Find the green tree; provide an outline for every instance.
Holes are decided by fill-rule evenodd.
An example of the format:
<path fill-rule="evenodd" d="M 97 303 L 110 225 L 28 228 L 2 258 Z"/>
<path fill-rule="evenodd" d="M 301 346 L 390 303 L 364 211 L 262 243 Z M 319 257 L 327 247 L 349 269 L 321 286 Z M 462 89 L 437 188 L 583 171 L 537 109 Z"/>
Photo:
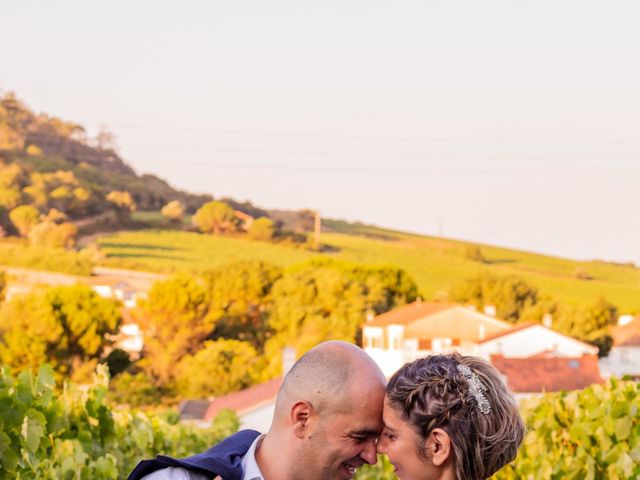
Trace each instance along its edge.
<path fill-rule="evenodd" d="M 20 190 L 13 188 L 8 187 L 0 186 L 0 205 L 9 210 L 16 208 L 22 201 L 22 194 Z"/>
<path fill-rule="evenodd" d="M 150 291 L 147 300 L 142 304 L 140 321 L 147 335 L 145 339 L 143 367 L 157 378 L 161 384 L 167 384 L 173 378 L 175 365 L 184 355 L 192 353 L 201 348 L 202 342 L 214 329 L 214 318 L 207 315 L 209 302 L 206 288 L 191 275 L 184 273 L 174 275 L 166 280 L 155 282 Z"/>
<path fill-rule="evenodd" d="M 253 221 L 248 231 L 248 234 L 252 239 L 266 241 L 272 240 L 276 232 L 276 225 L 274 221 L 266 217 L 261 217 Z"/>
<path fill-rule="evenodd" d="M 481 263 L 485 263 L 486 259 L 483 254 L 479 246 L 475 245 L 468 245 L 465 250 L 465 258 L 469 260 Z"/>
<path fill-rule="evenodd" d="M 166 218 L 172 222 L 176 223 L 180 223 L 184 217 L 185 209 L 184 205 L 178 200 L 173 200 L 166 204 L 161 210 L 161 214 Z"/>
<path fill-rule="evenodd" d="M 155 386 L 153 382 L 147 374 L 143 372 L 132 373 L 127 370 L 114 378 L 111 382 L 108 398 L 116 404 L 123 405 L 127 405 L 132 408 L 149 405 L 157 405 L 161 403 L 162 399 L 162 391 Z"/>
<path fill-rule="evenodd" d="M 32 228 L 28 235 L 31 244 L 35 246 L 42 246 L 60 248 L 65 248 L 69 249 L 74 247 L 78 231 L 76 226 L 71 223 L 65 223 L 57 224 L 51 221 L 45 221 Z"/>
<path fill-rule="evenodd" d="M 193 223 L 204 233 L 223 234 L 231 233 L 238 230 L 239 222 L 232 207 L 226 203 L 218 201 L 212 201 L 204 204 L 198 209 L 192 219 Z"/>
<path fill-rule="evenodd" d="M 247 342 L 220 339 L 216 341 L 208 341 L 204 343 L 204 347 L 193 355 L 186 355 L 177 366 L 176 389 L 182 398 L 207 398 L 213 396 L 221 395 L 248 387 L 255 383 L 263 362 L 253 347 Z"/>
<path fill-rule="evenodd" d="M 553 324 L 555 328 L 569 335 L 593 344 L 599 348 L 599 356 L 606 356 L 612 347 L 612 338 L 609 333 L 610 327 L 616 323 L 617 317 L 617 307 L 602 297 L 590 305 L 576 307 L 564 305 L 559 307 L 556 313 Z"/>
<path fill-rule="evenodd" d="M 367 302 L 365 287 L 350 274 L 328 266 L 317 266 L 309 265 L 299 270 L 288 272 L 273 285 L 272 292 L 273 307 L 268 323 L 278 337 L 278 341 L 295 347 L 300 355 L 321 341 L 332 339 L 354 341 L 359 326 L 364 321 Z M 280 359 L 272 359 L 279 363 Z"/>
<path fill-rule="evenodd" d="M 118 222 L 126 222 L 130 220 L 132 211 L 133 212 L 137 209 L 136 204 L 131 195 L 128 191 L 111 191 L 106 197 L 106 201 L 110 202 L 118 218 Z"/>
<path fill-rule="evenodd" d="M 33 227 L 39 223 L 40 213 L 36 208 L 30 205 L 22 205 L 10 211 L 9 216 L 11 221 L 20 233 L 20 235 L 26 237 Z"/>
<path fill-rule="evenodd" d="M 117 332 L 121 319 L 117 304 L 113 301 L 101 298 L 87 286 L 74 285 L 53 288 L 43 291 L 37 291 L 22 297 L 18 297 L 3 305 L 0 311 L 0 361 L 14 368 L 29 368 L 36 369 L 41 363 L 51 363 L 59 375 L 72 376 L 80 380 L 85 379 L 94 369 L 106 346 L 110 344 L 106 337 Z"/>
<path fill-rule="evenodd" d="M 538 299 L 538 290 L 517 277 L 507 276 L 496 276 L 488 274 L 482 274 L 476 277 L 466 280 L 452 287 L 449 293 L 449 299 L 456 302 L 473 304 L 480 309 L 487 305 L 495 305 L 497 317 L 510 322 L 517 322 L 521 317 L 521 313 L 536 303 Z"/>
<path fill-rule="evenodd" d="M 270 306 L 269 294 L 274 282 L 282 275 L 281 270 L 273 265 L 257 261 L 242 261 L 226 265 L 219 268 L 205 273 L 204 276 L 209 293 L 209 318 L 215 325 L 214 338 L 230 338 L 249 341 L 257 348 L 261 349 L 270 332 L 267 323 Z"/>

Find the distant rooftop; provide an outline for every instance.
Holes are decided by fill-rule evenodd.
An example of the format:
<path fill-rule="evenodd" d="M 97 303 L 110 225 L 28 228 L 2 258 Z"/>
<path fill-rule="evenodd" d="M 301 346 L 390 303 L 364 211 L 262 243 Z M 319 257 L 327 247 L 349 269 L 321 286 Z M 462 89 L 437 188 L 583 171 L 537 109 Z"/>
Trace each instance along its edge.
<path fill-rule="evenodd" d="M 576 390 L 584 388 L 589 385 L 602 383 L 597 356 L 593 355 L 584 355 L 580 357 L 555 357 L 539 356 L 524 358 L 506 358 L 500 355 L 492 355 L 491 362 L 502 374 L 506 376 L 509 387 L 516 393 L 532 393 L 551 392 Z"/>

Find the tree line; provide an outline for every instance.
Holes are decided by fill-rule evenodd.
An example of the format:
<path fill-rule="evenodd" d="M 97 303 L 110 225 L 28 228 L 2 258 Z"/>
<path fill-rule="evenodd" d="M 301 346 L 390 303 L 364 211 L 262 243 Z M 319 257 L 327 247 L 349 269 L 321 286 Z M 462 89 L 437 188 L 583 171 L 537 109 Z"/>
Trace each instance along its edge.
<path fill-rule="evenodd" d="M 149 404 L 172 398 L 199 398 L 231 392 L 274 377 L 281 373 L 283 348 L 290 345 L 300 355 L 319 342 L 332 338 L 354 342 L 358 340 L 359 328 L 368 313 L 378 314 L 414 300 L 417 295 L 416 283 L 402 270 L 392 267 L 369 267 L 338 262 L 326 259 L 315 259 L 285 270 L 263 262 L 237 262 L 201 274 L 179 273 L 153 285 L 145 302 L 131 314 L 145 333 L 145 345 L 140 359 L 132 361 L 120 350 L 111 350 L 112 339 L 122 323 L 121 311 L 115 301 L 101 298 L 88 287 L 79 285 L 48 288 L 5 302 L 0 309 L 0 362 L 15 369 L 36 368 L 43 363 L 50 363 L 59 379 L 68 378 L 86 382 L 99 362 L 107 362 L 114 377 L 113 384 L 114 400 L 120 403 Z"/>

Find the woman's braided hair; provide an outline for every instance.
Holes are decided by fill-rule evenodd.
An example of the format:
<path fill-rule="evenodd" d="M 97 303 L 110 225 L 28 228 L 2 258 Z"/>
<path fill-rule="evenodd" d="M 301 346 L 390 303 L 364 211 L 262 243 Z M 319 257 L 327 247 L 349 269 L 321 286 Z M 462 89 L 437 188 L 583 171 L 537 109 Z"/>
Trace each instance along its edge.
<path fill-rule="evenodd" d="M 515 399 L 505 384 L 499 372 L 485 360 L 470 356 L 462 356 L 455 353 L 447 355 L 434 355 L 419 359 L 405 365 L 392 376 L 387 387 L 387 396 L 390 406 L 404 417 L 418 434 L 417 450 L 419 455 L 425 457 L 424 442 L 433 429 L 440 428 L 446 431 L 452 442 L 457 480 L 484 480 L 515 458 L 519 446 L 524 436 L 525 430 Z M 470 386 L 471 380 L 459 369 L 460 364 L 468 366 L 485 389 L 482 394 L 491 407 L 487 414 L 481 411 L 478 397 L 474 395 Z"/>

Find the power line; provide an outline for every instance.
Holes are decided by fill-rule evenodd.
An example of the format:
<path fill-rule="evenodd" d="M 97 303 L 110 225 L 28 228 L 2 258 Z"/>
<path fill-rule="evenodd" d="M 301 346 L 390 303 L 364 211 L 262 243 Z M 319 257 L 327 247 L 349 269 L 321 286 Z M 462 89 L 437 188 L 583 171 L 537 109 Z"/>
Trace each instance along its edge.
<path fill-rule="evenodd" d="M 395 174 L 461 175 L 494 175 L 498 174 L 521 175 L 556 175 L 565 173 L 575 175 L 583 174 L 590 175 L 619 175 L 640 174 L 640 169 L 617 169 L 613 170 L 589 169 L 580 170 L 557 168 L 532 168 L 526 169 L 492 168 L 419 168 L 385 167 L 381 168 L 363 167 L 353 167 L 318 165 L 308 165 L 304 166 L 298 165 L 274 164 L 218 162 L 193 160 L 189 159 L 173 160 L 162 160 L 154 159 L 154 164 L 161 163 L 169 163 L 199 165 L 221 168 L 236 169 L 255 169 L 281 171 L 348 173 Z"/>
<path fill-rule="evenodd" d="M 616 154 L 524 154 L 520 153 L 508 154 L 503 153 L 499 154 L 453 154 L 445 153 L 441 154 L 423 153 L 389 153 L 367 152 L 346 152 L 303 149 L 238 148 L 190 145 L 164 145 L 140 142 L 120 142 L 123 147 L 195 151 L 207 151 L 219 153 L 235 153 L 255 155 L 285 155 L 330 156 L 346 158 L 377 158 L 393 160 L 404 159 L 436 160 L 440 159 L 492 160 L 540 159 L 599 159 L 604 160 L 621 159 L 640 160 L 640 153 Z"/>
<path fill-rule="evenodd" d="M 187 133 L 203 133 L 219 135 L 255 136 L 278 137 L 305 139 L 313 138 L 320 139 L 329 139 L 357 141 L 421 142 L 426 143 L 490 144 L 537 145 L 606 145 L 635 144 L 640 143 L 640 137 L 627 137 L 596 139 L 565 139 L 523 138 L 519 139 L 509 138 L 480 138 L 447 136 L 439 137 L 363 135 L 332 133 L 300 132 L 252 130 L 232 129 L 219 129 L 200 127 L 136 125 L 95 123 L 89 122 L 84 124 L 96 127 L 104 126 L 108 128 L 168 131 Z"/>

